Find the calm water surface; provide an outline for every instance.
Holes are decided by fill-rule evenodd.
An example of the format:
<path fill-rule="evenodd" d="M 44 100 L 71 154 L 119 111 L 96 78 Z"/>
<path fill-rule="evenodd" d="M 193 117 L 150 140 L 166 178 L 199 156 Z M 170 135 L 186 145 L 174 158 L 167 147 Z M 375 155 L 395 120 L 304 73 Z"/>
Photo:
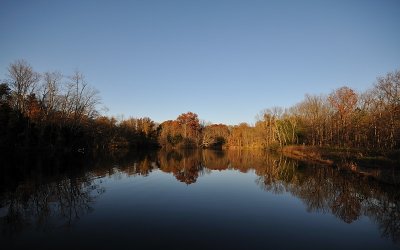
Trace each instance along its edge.
<path fill-rule="evenodd" d="M 400 237 L 400 186 L 380 182 L 328 167 L 300 163 L 280 156 L 261 152 L 237 151 L 206 151 L 131 153 L 123 157 L 92 161 L 72 159 L 18 161 L 3 167 L 0 190 L 0 240 L 2 249 L 35 247 L 52 249 L 85 247 L 98 249 L 127 247 L 131 249 L 161 248 L 166 249 L 268 249 L 272 248 L 289 249 L 398 249 Z"/>

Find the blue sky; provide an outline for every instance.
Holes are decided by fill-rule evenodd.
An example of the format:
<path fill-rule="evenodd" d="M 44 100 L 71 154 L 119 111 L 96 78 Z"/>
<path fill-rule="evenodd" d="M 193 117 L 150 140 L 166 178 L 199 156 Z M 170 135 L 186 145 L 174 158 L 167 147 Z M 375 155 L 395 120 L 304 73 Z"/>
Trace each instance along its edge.
<path fill-rule="evenodd" d="M 257 114 L 263 109 L 274 106 L 289 107 L 301 101 L 306 93 L 313 94 L 328 93 L 337 88 L 346 85 L 360 92 L 371 87 L 377 77 L 400 68 L 400 1 L 377 0 L 373 1 L 233 1 L 186 1 L 54 1 L 2 0 L 0 4 L 0 79 L 6 78 L 6 70 L 9 64 L 18 59 L 26 59 L 38 72 L 57 70 L 69 75 L 76 69 L 82 70 L 90 84 L 99 90 L 104 105 L 108 107 L 107 115 L 122 115 L 126 118 L 147 116 L 158 122 L 176 118 L 179 114 L 189 111 L 196 112 L 201 119 L 217 123 L 235 124 L 243 121 L 253 123 Z"/>

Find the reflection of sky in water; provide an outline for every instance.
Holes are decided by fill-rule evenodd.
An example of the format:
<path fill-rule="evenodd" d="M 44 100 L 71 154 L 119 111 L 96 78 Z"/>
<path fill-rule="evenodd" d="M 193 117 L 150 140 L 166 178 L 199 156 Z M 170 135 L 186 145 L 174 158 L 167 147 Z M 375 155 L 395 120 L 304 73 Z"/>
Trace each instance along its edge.
<path fill-rule="evenodd" d="M 239 168 L 242 172 L 232 168 L 221 170 L 212 170 L 201 167 L 194 183 L 189 184 L 177 180 L 177 171 L 184 169 L 186 173 L 193 174 L 189 169 L 196 165 L 186 165 L 182 169 L 178 167 L 172 171 L 169 166 L 159 169 L 153 164 L 151 170 L 144 175 L 138 175 L 133 169 L 116 167 L 109 171 L 92 172 L 88 185 L 84 184 L 82 190 L 87 190 L 93 199 L 87 203 L 91 207 L 87 212 L 79 214 L 68 226 L 56 222 L 61 219 L 55 215 L 45 223 L 53 225 L 37 230 L 34 225 L 21 232 L 13 241 L 13 246 L 47 246 L 53 248 L 72 248 L 76 246 L 100 248 L 121 247 L 136 247 L 141 249 L 147 247 L 193 249 L 193 248 L 236 249 L 294 248 L 339 249 L 359 248 L 386 249 L 396 247 L 395 243 L 384 237 L 377 224 L 361 212 L 361 216 L 347 223 L 328 209 L 308 211 L 310 206 L 304 197 L 300 198 L 293 190 L 298 191 L 296 181 L 320 181 L 323 185 L 328 181 L 336 181 L 339 175 L 329 176 L 329 171 L 322 174 L 328 174 L 327 180 L 318 177 L 312 168 L 302 169 L 298 172 L 287 172 L 293 182 L 288 182 L 283 178 L 274 180 L 282 187 L 279 192 L 273 189 L 265 188 L 260 180 L 260 173 L 269 174 L 274 168 L 269 165 L 254 168 Z M 294 168 L 289 164 L 289 170 Z M 338 184 L 342 181 L 339 177 Z"/>
<path fill-rule="evenodd" d="M 86 216 L 80 221 L 79 232 L 102 230 L 96 234 L 117 239 L 148 233 L 145 238 L 154 241 L 149 243 L 162 246 L 161 242 L 153 242 L 163 240 L 167 241 L 172 239 L 196 245 L 197 240 L 213 240 L 219 242 L 224 239 L 229 241 L 228 246 L 253 247 L 261 246 L 298 247 L 314 246 L 318 248 L 354 248 L 364 246 L 374 248 L 389 247 L 393 244 L 381 238 L 378 229 L 368 218 L 364 217 L 350 224 L 345 223 L 329 213 L 310 213 L 306 211 L 306 206 L 297 198 L 286 192 L 280 194 L 276 194 L 262 190 L 254 183 L 257 177 L 253 171 L 243 173 L 233 170 L 216 171 L 200 176 L 195 184 L 188 185 L 178 181 L 170 174 L 155 170 L 146 177 L 140 176 L 128 176 L 122 173 L 117 173 L 112 176 L 102 178 L 102 184 L 107 191 L 97 200 L 95 212 Z"/>

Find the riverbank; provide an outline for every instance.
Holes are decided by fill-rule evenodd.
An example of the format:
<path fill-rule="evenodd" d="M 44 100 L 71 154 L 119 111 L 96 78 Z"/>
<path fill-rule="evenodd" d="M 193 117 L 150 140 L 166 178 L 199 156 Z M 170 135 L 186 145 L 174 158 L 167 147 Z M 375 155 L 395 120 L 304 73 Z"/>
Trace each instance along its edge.
<path fill-rule="evenodd" d="M 347 148 L 314 147 L 312 146 L 298 146 L 286 146 L 278 150 L 287 157 L 295 159 L 300 161 L 332 166 L 336 167 L 342 170 L 348 170 L 361 176 L 375 178 L 385 182 L 398 184 L 398 178 L 389 173 L 389 180 L 387 172 L 391 172 L 395 170 L 399 170 L 400 162 L 400 152 L 398 151 L 387 152 L 371 151 L 361 149 Z"/>
<path fill-rule="evenodd" d="M 316 147 L 312 146 L 286 146 L 280 149 L 280 150 L 285 156 L 299 160 L 309 161 L 329 165 L 339 165 L 345 162 L 352 162 L 355 164 L 371 168 L 378 167 L 380 168 L 385 167 L 397 167 L 400 162 L 400 151 L 387 152 L 371 151 L 359 149 L 347 148 Z"/>

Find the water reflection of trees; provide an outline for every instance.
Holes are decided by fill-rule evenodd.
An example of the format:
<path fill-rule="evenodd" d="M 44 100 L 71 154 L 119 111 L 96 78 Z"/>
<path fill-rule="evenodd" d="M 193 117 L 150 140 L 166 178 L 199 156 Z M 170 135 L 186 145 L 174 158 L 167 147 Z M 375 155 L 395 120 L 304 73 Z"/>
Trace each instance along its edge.
<path fill-rule="evenodd" d="M 260 151 L 218 151 L 204 150 L 206 151 L 183 152 L 160 152 L 157 157 L 157 164 L 162 171 L 173 174 L 178 180 L 189 184 L 195 182 L 199 175 L 207 173 L 211 170 L 220 170 L 230 169 L 242 172 L 254 171 L 257 176 L 256 182 L 262 189 L 279 194 L 285 192 L 289 192 L 303 201 L 309 212 L 315 212 L 330 213 L 347 223 L 351 223 L 357 220 L 362 216 L 368 216 L 377 223 L 384 237 L 388 237 L 396 241 L 400 238 L 400 190 L 395 186 L 381 183 L 373 179 L 363 178 L 352 173 L 344 172 L 334 168 L 315 165 L 305 165 L 279 155 L 270 154 Z"/>
<path fill-rule="evenodd" d="M 97 195 L 101 194 L 104 190 L 97 183 L 87 179 L 74 179 L 66 178 L 53 183 L 43 184 L 38 186 L 34 183 L 27 183 L 18 187 L 14 192 L 6 194 L 2 199 L 1 207 L 7 207 L 8 211 L 6 216 L 2 218 L 2 223 L 3 233 L 12 236 L 28 226 L 33 225 L 38 229 L 45 230 L 53 226 L 69 226 L 82 215 L 91 211 L 91 204 Z"/>
<path fill-rule="evenodd" d="M 191 184 L 196 182 L 199 175 L 203 174 L 203 165 L 201 159 L 201 151 L 184 150 L 182 151 L 167 151 L 169 152 L 160 151 L 158 159 L 158 164 L 161 170 L 167 173 L 172 173 L 178 181 L 183 182 L 187 184 Z"/>
<path fill-rule="evenodd" d="M 17 234 L 28 228 L 33 228 L 39 230 L 46 230 L 57 227 L 68 227 L 72 225 L 74 221 L 92 210 L 91 204 L 97 197 L 105 191 L 89 172 L 77 174 L 67 173 L 51 175 L 51 177 L 42 169 L 43 173 L 38 173 L 39 178 L 32 176 L 25 176 L 23 182 L 17 179 L 13 189 L 3 190 L 0 194 L 0 207 L 3 212 L 0 222 L 0 227 L 3 234 L 12 237 Z"/>
<path fill-rule="evenodd" d="M 381 183 L 374 179 L 362 178 L 356 174 L 340 171 L 334 168 L 315 165 L 302 165 L 297 162 L 278 155 L 266 154 L 262 152 L 237 152 L 233 151 L 226 154 L 230 168 L 245 172 L 253 168 L 257 176 L 256 182 L 261 188 L 276 193 L 289 192 L 296 197 L 300 198 L 307 207 L 307 211 L 314 212 L 330 213 L 347 223 L 351 223 L 357 220 L 362 216 L 367 216 L 377 223 L 383 236 L 390 238 L 395 241 L 400 240 L 400 190 L 398 186 L 385 184 Z"/>
<path fill-rule="evenodd" d="M 358 176 L 352 174 L 340 172 L 335 169 L 331 168 L 316 166 L 309 166 L 303 169 L 302 174 L 297 174 L 296 182 L 288 183 L 290 192 L 301 199 L 307 206 L 308 211 L 317 212 L 330 212 L 347 223 L 351 223 L 363 216 L 367 216 L 374 220 L 379 226 L 383 235 L 394 240 L 400 239 L 400 217 L 399 190 L 394 186 L 384 185 L 374 180 L 362 179 Z"/>
<path fill-rule="evenodd" d="M 204 150 L 202 151 L 187 151 L 159 152 L 156 161 L 160 170 L 174 175 L 177 180 L 189 184 L 194 183 L 200 175 L 216 170 L 222 171 L 228 169 L 235 170 L 245 173 L 253 170 L 257 176 L 256 183 L 263 189 L 277 194 L 288 192 L 302 200 L 309 212 L 331 213 L 348 224 L 357 220 L 362 216 L 368 216 L 377 223 L 384 237 L 388 237 L 396 241 L 400 238 L 400 190 L 395 186 L 381 183 L 374 179 L 363 178 L 355 174 L 339 170 L 334 168 L 315 165 L 304 165 L 280 155 L 269 154 L 262 151 L 220 151 Z"/>
<path fill-rule="evenodd" d="M 396 241 L 400 239 L 400 191 L 398 186 L 385 184 L 378 181 L 329 167 L 323 167 L 316 165 L 306 165 L 279 155 L 270 154 L 262 151 L 215 151 L 211 150 L 167 151 L 162 151 L 130 155 L 117 159 L 111 159 L 107 161 L 91 162 L 91 168 L 76 174 L 63 175 L 52 177 L 52 181 L 43 182 L 34 178 L 28 179 L 15 186 L 15 190 L 8 190 L 0 192 L 0 206 L 8 208 L 7 216 L 2 217 L 1 226 L 4 233 L 13 234 L 30 225 L 45 229 L 57 223 L 68 226 L 76 219 L 91 210 L 91 202 L 104 191 L 100 185 L 99 177 L 123 174 L 130 176 L 142 175 L 147 176 L 153 171 L 161 171 L 172 174 L 178 181 L 188 184 L 194 184 L 200 176 L 216 171 L 233 170 L 245 173 L 251 171 L 257 175 L 255 182 L 264 190 L 278 194 L 288 192 L 303 201 L 309 212 L 330 213 L 347 223 L 351 223 L 363 216 L 367 216 L 376 222 L 383 236 L 390 238 Z"/>

